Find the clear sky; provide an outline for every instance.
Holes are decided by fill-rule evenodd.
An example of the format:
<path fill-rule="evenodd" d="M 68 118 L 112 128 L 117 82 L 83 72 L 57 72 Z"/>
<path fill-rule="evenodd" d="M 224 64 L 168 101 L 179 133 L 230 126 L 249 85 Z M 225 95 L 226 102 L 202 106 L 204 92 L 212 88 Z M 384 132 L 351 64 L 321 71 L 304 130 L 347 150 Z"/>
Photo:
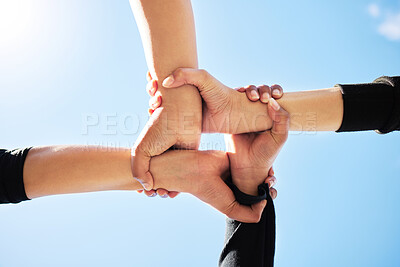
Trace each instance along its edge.
<path fill-rule="evenodd" d="M 140 39 L 128 1 L 104 0 L 0 0 L 0 144 L 5 148 L 60 144 L 99 144 L 113 146 L 131 146 L 145 122 L 148 99 L 145 89 L 146 65 Z M 196 20 L 200 66 L 230 86 L 279 83 L 287 92 L 330 87 L 337 83 L 369 82 L 382 75 L 400 75 L 400 1 L 389 0 L 281 1 L 263 1 L 193 0 Z M 291 133 L 289 140 L 275 164 L 278 195 L 276 201 L 277 227 L 276 267 L 308 266 L 400 266 L 400 135 L 396 133 L 385 135 L 369 132 L 344 134 L 328 133 Z M 0 206 L 0 267 L 35 266 L 216 266 L 224 237 L 225 217 L 190 195 L 182 195 L 176 199 L 147 198 L 134 192 L 104 192 L 50 197 L 15 205 Z M 203 137 L 203 148 L 224 149 L 223 138 L 217 135 Z M 97 124 L 88 128 L 87 123 Z"/>

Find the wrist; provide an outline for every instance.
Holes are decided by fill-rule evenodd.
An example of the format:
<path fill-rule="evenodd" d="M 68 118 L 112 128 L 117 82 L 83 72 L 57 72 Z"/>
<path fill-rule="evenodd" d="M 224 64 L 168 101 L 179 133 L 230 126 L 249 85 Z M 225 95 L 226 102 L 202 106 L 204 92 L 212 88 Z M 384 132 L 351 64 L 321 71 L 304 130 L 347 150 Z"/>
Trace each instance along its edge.
<path fill-rule="evenodd" d="M 232 180 L 239 190 L 249 195 L 254 195 L 254 196 L 258 195 L 258 186 L 263 183 L 265 179 L 268 175 L 268 169 L 263 167 L 263 168 L 258 169 L 254 167 L 255 168 L 232 169 L 231 167 Z"/>
<path fill-rule="evenodd" d="M 259 101 L 255 102 L 250 101 L 244 93 L 235 92 L 234 96 L 234 109 L 238 111 L 238 113 L 232 112 L 229 114 L 235 114 L 236 118 L 233 118 L 234 123 L 232 133 L 236 134 L 252 132 L 264 131 L 270 129 L 272 126 L 272 121 L 269 116 L 268 113 L 267 105 Z"/>
<path fill-rule="evenodd" d="M 175 130 L 178 137 L 177 145 L 181 148 L 193 149 L 197 149 L 199 144 L 202 127 L 202 104 L 200 95 L 195 87 L 189 85 L 185 85 L 176 89 L 164 88 L 160 88 L 162 96 L 162 107 L 165 109 L 167 121 L 167 127 Z"/>
<path fill-rule="evenodd" d="M 131 172 L 129 177 L 130 177 L 131 182 L 128 184 L 123 188 L 120 190 L 139 190 L 143 189 L 143 187 L 139 181 L 137 179 L 137 175 L 136 175 L 134 166 L 135 162 L 135 150 L 136 149 L 132 148 L 130 150 L 130 168 Z"/>

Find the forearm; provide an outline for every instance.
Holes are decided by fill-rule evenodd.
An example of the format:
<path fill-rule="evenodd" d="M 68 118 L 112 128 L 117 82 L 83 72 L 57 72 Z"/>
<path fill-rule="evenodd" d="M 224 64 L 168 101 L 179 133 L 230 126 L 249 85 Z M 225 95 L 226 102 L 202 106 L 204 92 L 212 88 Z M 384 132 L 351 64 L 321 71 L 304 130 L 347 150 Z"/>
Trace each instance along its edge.
<path fill-rule="evenodd" d="M 162 81 L 178 67 L 186 67 L 197 68 L 197 61 L 196 42 L 194 20 L 190 0 L 132 0 L 130 1 L 141 36 L 149 69 L 153 78 L 157 80 Z M 186 85 L 174 90 L 164 89 L 159 81 L 159 92 L 163 95 L 163 106 L 177 111 L 180 116 L 179 120 L 185 120 L 185 129 L 190 130 L 197 131 L 201 130 L 201 111 L 202 105 L 200 96 L 196 88 L 190 85 Z M 192 128 L 189 127 L 193 124 Z"/>
<path fill-rule="evenodd" d="M 284 93 L 283 97 L 277 101 L 290 115 L 290 131 L 336 131 L 341 125 L 343 117 L 343 101 L 340 89 L 336 88 Z M 247 98 L 245 94 L 240 94 L 240 99 L 243 109 L 247 110 L 250 118 L 247 120 L 248 128 L 252 131 L 260 131 L 270 129 L 272 125 L 272 121 L 268 116 L 267 110 L 265 104 L 259 102 L 250 102 Z"/>
<path fill-rule="evenodd" d="M 44 196 L 61 194 L 113 190 L 132 190 L 141 189 L 142 187 L 137 181 L 132 178 L 130 158 L 130 149 L 126 148 L 115 148 L 80 146 L 52 146 L 46 147 L 31 148 L 25 161 L 23 173 L 25 189 L 27 195 L 30 199 Z"/>
<path fill-rule="evenodd" d="M 282 98 L 277 101 L 290 115 L 290 131 L 336 131 L 341 125 L 343 117 L 343 102 L 342 95 L 339 88 L 331 88 L 325 89 L 285 93 Z"/>

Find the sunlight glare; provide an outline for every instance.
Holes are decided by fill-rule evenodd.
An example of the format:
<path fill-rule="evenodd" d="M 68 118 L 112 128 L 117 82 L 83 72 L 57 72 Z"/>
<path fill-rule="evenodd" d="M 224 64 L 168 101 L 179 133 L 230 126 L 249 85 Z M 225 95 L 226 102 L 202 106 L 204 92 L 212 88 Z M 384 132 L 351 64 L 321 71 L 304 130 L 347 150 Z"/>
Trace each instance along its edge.
<path fill-rule="evenodd" d="M 0 47 L 14 45 L 18 42 L 23 41 L 24 37 L 29 31 L 32 21 L 32 13 L 34 5 L 33 1 L 13 0 L 0 0 Z"/>

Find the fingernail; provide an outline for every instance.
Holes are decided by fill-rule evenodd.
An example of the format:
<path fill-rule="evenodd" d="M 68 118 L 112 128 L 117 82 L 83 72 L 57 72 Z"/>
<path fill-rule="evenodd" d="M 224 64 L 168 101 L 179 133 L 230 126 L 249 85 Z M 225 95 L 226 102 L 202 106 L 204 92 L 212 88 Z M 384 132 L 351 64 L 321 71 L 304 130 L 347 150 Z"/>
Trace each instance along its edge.
<path fill-rule="evenodd" d="M 258 99 L 259 97 L 257 93 L 253 90 L 250 92 L 252 99 Z"/>
<path fill-rule="evenodd" d="M 160 195 L 161 198 L 168 198 L 168 195 L 166 194 L 164 195 Z"/>
<path fill-rule="evenodd" d="M 171 86 L 174 82 L 174 77 L 171 75 L 167 77 L 163 82 L 163 86 L 166 87 L 167 87 Z"/>
<path fill-rule="evenodd" d="M 158 194 L 156 193 L 152 193 L 154 194 L 149 195 L 149 197 L 154 197 Z"/>
<path fill-rule="evenodd" d="M 142 183 L 142 185 L 144 188 L 144 189 L 148 191 L 152 189 L 151 188 L 149 184 L 147 183 Z"/>
<path fill-rule="evenodd" d="M 276 89 L 275 88 L 272 92 L 273 95 L 278 95 L 278 97 L 281 93 L 280 90 Z"/>
<path fill-rule="evenodd" d="M 270 97 L 269 93 L 266 92 L 262 94 L 262 98 L 263 102 L 268 102 Z"/>
<path fill-rule="evenodd" d="M 269 184 L 269 188 L 272 188 L 275 184 L 276 183 L 272 180 L 271 180 L 267 183 Z"/>
<path fill-rule="evenodd" d="M 269 102 L 269 103 L 274 110 L 277 111 L 281 108 L 280 107 L 278 103 L 277 103 L 275 99 L 271 98 Z"/>

